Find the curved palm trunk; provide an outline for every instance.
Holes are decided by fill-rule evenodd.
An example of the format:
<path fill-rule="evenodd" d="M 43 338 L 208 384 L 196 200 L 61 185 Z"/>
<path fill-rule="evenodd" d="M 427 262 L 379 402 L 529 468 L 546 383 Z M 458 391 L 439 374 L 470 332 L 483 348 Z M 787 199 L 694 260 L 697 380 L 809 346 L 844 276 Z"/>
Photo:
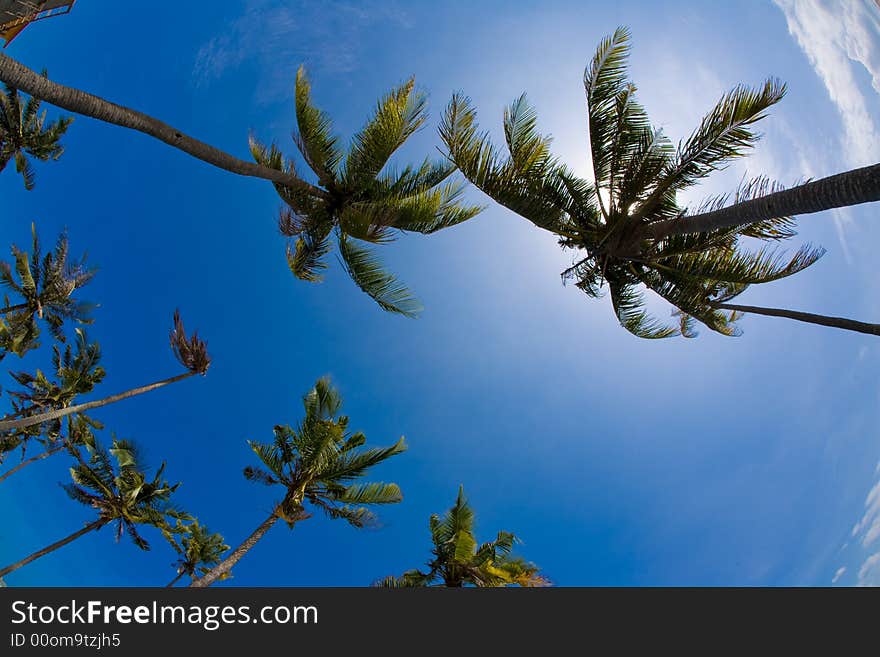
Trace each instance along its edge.
<path fill-rule="evenodd" d="M 189 371 L 182 374 L 105 398 L 51 411 L 37 415 L 11 420 L 0 421 L 0 431 L 22 428 L 38 424 L 76 413 L 107 405 L 142 394 L 198 374 L 196 371 Z"/>
<path fill-rule="evenodd" d="M 46 458 L 64 449 L 64 444 L 45 451 L 35 456 L 23 461 L 16 466 L 7 471 L 0 476 L 0 483 L 12 475 L 30 464 Z"/>
<path fill-rule="evenodd" d="M 713 211 L 657 223 L 647 229 L 647 236 L 659 239 L 673 235 L 695 233 L 751 224 L 760 221 L 787 216 L 795 216 L 866 203 L 880 201 L 880 163 L 810 182 Z"/>
<path fill-rule="evenodd" d="M 262 537 L 278 520 L 277 509 L 271 515 L 226 558 L 202 577 L 198 579 L 193 580 L 189 587 L 208 587 L 219 578 L 230 571 L 234 566 Z"/>
<path fill-rule="evenodd" d="M 292 188 L 319 195 L 324 193 L 292 174 L 242 160 L 189 136 L 157 119 L 135 110 L 116 104 L 94 95 L 53 82 L 7 56 L 0 54 L 0 80 L 13 87 L 64 109 L 106 122 L 142 132 L 209 164 L 240 175 L 261 178 Z"/>
<path fill-rule="evenodd" d="M 722 303 L 711 304 L 715 308 L 762 315 L 787 318 L 803 322 L 831 327 L 873 335 L 880 335 L 880 324 L 872 324 L 845 318 L 820 315 L 784 309 Z"/>
<path fill-rule="evenodd" d="M 107 522 L 104 520 L 98 520 L 91 523 L 74 533 L 34 553 L 23 559 L 0 570 L 0 578 L 22 567 L 43 556 L 64 546 L 82 536 L 103 526 Z"/>

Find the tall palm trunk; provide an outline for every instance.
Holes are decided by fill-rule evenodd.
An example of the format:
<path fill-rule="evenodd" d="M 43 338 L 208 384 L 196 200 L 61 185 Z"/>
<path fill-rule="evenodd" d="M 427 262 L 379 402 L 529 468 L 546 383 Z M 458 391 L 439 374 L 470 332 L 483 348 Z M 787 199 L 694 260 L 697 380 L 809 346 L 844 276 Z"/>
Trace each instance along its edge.
<path fill-rule="evenodd" d="M 172 587 L 184 576 L 185 572 L 182 568 L 181 570 L 166 586 L 166 588 L 170 588 Z"/>
<path fill-rule="evenodd" d="M 5 55 L 0 55 L 0 80 L 13 87 L 64 109 L 110 123 L 142 132 L 210 164 L 237 174 L 265 179 L 289 187 L 320 196 L 325 193 L 292 174 L 242 160 L 189 136 L 157 119 L 135 110 L 116 104 L 94 95 L 53 82 Z"/>
<path fill-rule="evenodd" d="M 0 570 L 0 578 L 22 567 L 43 556 L 64 546 L 82 536 L 103 526 L 108 521 L 100 519 L 91 523 L 74 533 L 34 553 L 23 559 Z"/>
<path fill-rule="evenodd" d="M 756 222 L 780 217 L 801 215 L 870 202 L 880 201 L 880 163 L 838 174 L 783 190 L 713 211 L 657 223 L 647 229 L 647 236 L 658 239 L 673 235 L 703 232 L 746 225 Z"/>
<path fill-rule="evenodd" d="M 46 458 L 64 449 L 64 444 L 47 450 L 35 456 L 23 461 L 16 466 L 7 471 L 0 476 L 0 483 L 12 475 L 30 464 Z"/>
<path fill-rule="evenodd" d="M 831 327 L 873 335 L 880 335 L 880 324 L 872 324 L 845 318 L 820 315 L 784 309 L 722 303 L 714 303 L 714 308 L 768 316 L 781 317 L 803 322 Z"/>
<path fill-rule="evenodd" d="M 276 508 L 271 515 L 226 558 L 213 568 L 201 578 L 193 580 L 189 587 L 208 587 L 218 579 L 230 571 L 233 567 L 262 537 L 275 523 L 279 518 L 278 511 Z"/>
<path fill-rule="evenodd" d="M 63 408 L 32 416 L 11 420 L 0 421 L 0 431 L 22 428 L 38 424 L 76 413 L 107 405 L 145 393 L 175 382 L 185 379 L 199 373 L 195 371 L 189 371 L 182 374 L 102 399 Z"/>

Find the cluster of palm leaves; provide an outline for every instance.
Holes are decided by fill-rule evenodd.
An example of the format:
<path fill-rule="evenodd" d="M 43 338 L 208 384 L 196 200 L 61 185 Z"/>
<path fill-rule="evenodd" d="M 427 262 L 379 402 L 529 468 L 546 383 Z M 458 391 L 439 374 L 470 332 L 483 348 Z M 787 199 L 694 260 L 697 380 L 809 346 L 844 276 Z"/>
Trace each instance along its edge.
<path fill-rule="evenodd" d="M 303 281 L 318 282 L 326 266 L 325 257 L 331 250 L 331 237 L 335 238 L 342 263 L 354 282 L 383 309 L 412 317 L 421 310 L 419 302 L 395 276 L 383 268 L 368 245 L 391 242 L 400 232 L 432 233 L 460 223 L 476 215 L 482 208 L 461 203 L 462 183 L 448 180 L 456 168 L 450 162 L 425 160 L 419 165 L 396 168 L 388 164 L 390 158 L 427 120 L 425 95 L 417 91 L 413 79 L 392 90 L 381 99 L 367 123 L 352 139 L 350 147 L 344 151 L 339 138 L 333 134 L 330 118 L 312 103 L 310 83 L 301 67 L 297 73 L 295 91 L 297 129 L 292 136 L 302 158 L 317 179 L 317 185 L 306 184 L 295 188 L 276 183 L 276 190 L 286 205 L 279 217 L 279 229 L 290 241 L 287 250 L 287 262 L 293 274 Z M 268 147 L 251 137 L 251 151 L 258 164 L 298 176 L 295 165 L 274 145 Z"/>
<path fill-rule="evenodd" d="M 476 113 L 466 96 L 455 95 L 445 112 L 440 130 L 449 155 L 468 179 L 496 201 L 558 237 L 561 246 L 578 251 L 575 263 L 561 274 L 589 296 L 598 297 L 606 284 L 619 323 L 638 337 L 694 336 L 694 319 L 720 334 L 735 335 L 735 313 L 721 309 L 721 305 L 742 293 L 749 285 L 774 281 L 800 272 L 820 258 L 824 250 L 806 245 L 787 258 L 773 245 L 747 250 L 748 238 L 775 243 L 794 237 L 794 221 L 789 215 L 705 232 L 676 233 L 663 229 L 693 213 L 679 204 L 677 195 L 736 158 L 745 155 L 759 138 L 752 128 L 785 93 L 785 85 L 771 79 L 755 90 L 741 84 L 723 96 L 689 137 L 675 147 L 662 131 L 652 126 L 643 107 L 636 101 L 636 86 L 625 75 L 630 42 L 628 30 L 621 28 L 602 41 L 584 77 L 588 113 L 593 182 L 582 179 L 550 153 L 551 140 L 537 131 L 537 116 L 524 94 L 505 110 L 503 126 L 508 155 L 500 155 L 486 134 L 478 133 Z M 695 211 L 701 213 L 766 195 L 779 189 L 764 177 L 745 181 L 733 195 L 709 199 Z M 679 322 L 666 324 L 651 317 L 644 308 L 643 290 L 650 290 L 674 305 Z"/>
<path fill-rule="evenodd" d="M 29 157 L 42 161 L 57 160 L 65 150 L 59 141 L 72 121 L 72 117 L 61 117 L 46 124 L 46 111 L 40 112 L 41 100 L 32 96 L 23 102 L 18 89 L 7 84 L 0 96 L 0 171 L 4 170 L 10 161 L 14 161 L 16 170 L 23 178 L 25 189 L 32 190 L 35 183 L 35 175 Z M 46 76 L 45 70 L 42 75 Z"/>
<path fill-rule="evenodd" d="M 513 533 L 499 531 L 494 541 L 478 544 L 474 534 L 474 513 L 464 496 L 463 487 L 460 487 L 455 503 L 442 517 L 435 514 L 430 517 L 429 526 L 433 545 L 432 558 L 426 572 L 416 569 L 407 571 L 398 577 L 392 576 L 380 580 L 376 585 L 390 588 L 436 586 L 455 587 L 471 586 L 482 587 L 500 587 L 517 585 L 525 587 L 548 586 L 550 581 L 540 573 L 537 566 L 511 554 L 518 539 Z"/>

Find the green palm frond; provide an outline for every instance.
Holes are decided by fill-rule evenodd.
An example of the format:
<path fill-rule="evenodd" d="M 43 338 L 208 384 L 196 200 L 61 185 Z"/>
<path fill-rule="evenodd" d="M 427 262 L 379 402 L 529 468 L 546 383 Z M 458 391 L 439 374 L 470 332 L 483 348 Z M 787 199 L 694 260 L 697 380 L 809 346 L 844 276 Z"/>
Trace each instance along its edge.
<path fill-rule="evenodd" d="M 426 108 L 427 99 L 425 95 L 416 91 L 414 79 L 410 79 L 404 84 L 394 89 L 380 100 L 373 115 L 362 130 L 355 135 L 345 162 L 342 180 L 348 188 L 356 188 L 368 181 L 375 179 L 386 164 L 393 153 L 415 132 L 427 121 Z"/>
<path fill-rule="evenodd" d="M 311 99 L 311 87 L 302 65 L 297 71 L 295 89 L 297 131 L 294 135 L 294 140 L 303 157 L 311 169 L 316 173 L 321 184 L 326 187 L 332 187 L 336 179 L 338 167 L 342 158 L 338 138 L 332 134 L 332 124 L 328 116 L 313 105 Z"/>
<path fill-rule="evenodd" d="M 423 309 L 421 305 L 408 289 L 395 278 L 393 274 L 384 269 L 372 253 L 367 249 L 359 246 L 340 233 L 338 237 L 339 250 L 342 262 L 354 282 L 384 310 L 397 313 L 412 318 L 417 317 Z"/>

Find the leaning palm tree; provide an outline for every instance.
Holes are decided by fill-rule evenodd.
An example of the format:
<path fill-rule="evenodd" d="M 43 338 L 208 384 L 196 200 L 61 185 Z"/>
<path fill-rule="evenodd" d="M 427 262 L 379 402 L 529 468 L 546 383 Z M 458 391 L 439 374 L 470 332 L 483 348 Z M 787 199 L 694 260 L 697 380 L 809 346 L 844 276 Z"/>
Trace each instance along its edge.
<path fill-rule="evenodd" d="M 220 534 L 210 532 L 207 528 L 194 519 L 188 523 L 179 522 L 177 527 L 168 533 L 168 538 L 179 557 L 175 565 L 176 569 L 176 574 L 166 587 L 173 587 L 183 576 L 188 576 L 194 580 L 200 575 L 206 575 L 210 569 L 221 561 L 224 554 L 229 548 Z"/>
<path fill-rule="evenodd" d="M 73 112 L 144 133 L 210 164 L 237 174 L 265 179 L 321 197 L 314 187 L 297 176 L 279 169 L 246 162 L 193 138 L 153 117 L 80 90 L 53 82 L 6 55 L 0 54 L 0 80 L 36 97 Z M 690 216 L 687 221 L 678 221 L 673 224 L 658 224 L 652 228 L 660 234 L 672 234 L 677 231 L 701 232 L 790 216 L 806 214 L 880 200 L 880 163 L 807 183 L 704 213 Z"/>
<path fill-rule="evenodd" d="M 278 520 L 282 520 L 292 529 L 298 522 L 312 516 L 307 510 L 307 505 L 320 510 L 332 519 L 341 519 L 360 529 L 375 522 L 375 516 L 365 505 L 400 503 L 402 496 L 399 486 L 392 483 L 353 483 L 366 474 L 369 469 L 404 451 L 406 447 L 403 438 L 390 447 L 361 449 L 367 439 L 362 432 L 351 433 L 348 429 L 349 418 L 340 414 L 342 400 L 327 378 L 321 378 L 304 398 L 305 418 L 295 427 L 277 425 L 274 429 L 274 440 L 270 443 L 249 442 L 251 447 L 266 468 L 246 466 L 244 474 L 248 480 L 269 486 L 277 486 L 283 494 L 267 518 L 227 557 L 203 576 L 191 582 L 193 587 L 206 587 L 229 573 L 232 568 L 265 534 Z"/>
<path fill-rule="evenodd" d="M 517 539 L 514 534 L 500 531 L 494 541 L 478 544 L 474 534 L 474 514 L 460 486 L 455 504 L 441 517 L 435 514 L 431 516 L 429 523 L 433 545 L 432 556 L 427 572 L 411 570 L 398 577 L 391 576 L 377 582 L 376 586 L 389 587 L 411 587 L 434 586 L 457 587 L 469 586 L 484 587 L 500 587 L 517 585 L 525 587 L 548 586 L 549 582 L 539 571 L 537 566 L 510 554 Z"/>
<path fill-rule="evenodd" d="M 174 356 L 187 371 L 174 376 L 101 399 L 56 409 L 22 417 L 13 417 L 15 413 L 0 420 L 0 432 L 20 429 L 49 422 L 68 415 L 80 413 L 130 398 L 185 379 L 197 375 L 205 375 L 211 362 L 206 343 L 200 339 L 196 331 L 191 337 L 187 337 L 179 312 L 175 311 L 172 328 L 169 335 L 169 339 Z"/>
<path fill-rule="evenodd" d="M 34 223 L 31 225 L 32 245 L 30 253 L 12 245 L 13 262 L 0 261 L 0 283 L 6 290 L 0 310 L 0 358 L 7 352 L 15 353 L 20 356 L 37 345 L 39 334 L 37 319 L 44 321 L 55 339 L 64 343 L 63 325 L 67 320 L 86 325 L 92 322 L 90 314 L 95 305 L 76 299 L 74 293 L 90 282 L 96 271 L 86 266 L 85 257 L 75 261 L 69 257 L 69 244 L 66 234 L 62 234 L 51 251 L 42 256 L 40 244 Z"/>
<path fill-rule="evenodd" d="M 756 90 L 742 85 L 725 94 L 692 134 L 675 148 L 663 132 L 652 127 L 644 109 L 636 101 L 636 86 L 625 77 L 630 35 L 623 27 L 602 41 L 584 76 L 594 182 L 581 179 L 550 153 L 550 139 L 537 132 L 537 116 L 523 94 L 504 114 L 504 133 L 509 156 L 500 155 L 486 134 L 477 133 L 476 114 L 468 99 L 457 94 L 448 105 L 440 130 L 450 156 L 467 178 L 498 202 L 558 237 L 561 246 L 579 251 L 576 262 L 561 275 L 590 296 L 599 296 L 606 283 L 620 324 L 639 337 L 693 336 L 695 319 L 725 335 L 738 333 L 734 321 L 745 307 L 727 304 L 749 286 L 790 276 L 813 264 L 824 252 L 806 244 L 786 259 L 777 248 L 767 247 L 751 252 L 742 248 L 745 237 L 775 243 L 795 236 L 792 214 L 837 206 L 815 198 L 809 203 L 800 201 L 823 189 L 843 205 L 880 199 L 880 165 L 865 180 L 861 173 L 843 174 L 835 178 L 855 194 L 875 185 L 876 191 L 863 196 L 838 195 L 822 180 L 787 191 L 763 178 L 744 181 L 732 196 L 712 197 L 692 213 L 678 204 L 677 195 L 751 149 L 759 137 L 752 128 L 785 93 L 785 85 L 771 78 Z M 643 289 L 650 290 L 672 304 L 680 318 L 676 326 L 652 319 L 644 309 Z M 880 335 L 879 325 L 829 318 L 824 322 L 845 329 Z M 706 218 L 738 216 L 736 222 Z M 798 319 L 810 321 L 803 313 Z"/>
<path fill-rule="evenodd" d="M 162 479 L 164 462 L 151 480 L 139 461 L 136 447 L 129 441 L 114 439 L 110 450 L 95 444 L 88 461 L 82 458 L 78 449 L 70 449 L 77 463 L 71 468 L 72 483 L 64 486 L 65 491 L 74 500 L 92 508 L 97 517 L 76 532 L 0 570 L 2 577 L 63 546 L 90 532 L 96 531 L 109 524 L 114 523 L 117 543 L 126 532 L 137 547 L 143 550 L 150 549 L 149 543 L 139 534 L 138 527 L 144 525 L 165 529 L 169 518 L 175 519 L 181 515 L 170 505 L 170 497 L 180 484 L 172 485 Z"/>
<path fill-rule="evenodd" d="M 383 269 L 366 244 L 388 243 L 400 232 L 431 233 L 460 223 L 476 215 L 482 208 L 461 204 L 462 183 L 447 181 L 456 168 L 448 162 L 432 162 L 427 159 L 418 166 L 395 169 L 388 165 L 389 158 L 426 122 L 426 97 L 415 90 L 413 78 L 385 95 L 362 130 L 355 135 L 347 151 L 343 150 L 340 139 L 333 134 L 330 118 L 312 104 L 310 85 L 304 70 L 299 67 L 295 86 L 297 130 L 292 137 L 302 157 L 317 179 L 320 196 L 276 183 L 276 189 L 286 205 L 279 219 L 280 232 L 291 240 L 287 248 L 287 261 L 292 272 L 299 279 L 314 282 L 321 280 L 320 271 L 326 268 L 324 257 L 331 249 L 330 238 L 335 237 L 342 262 L 354 282 L 385 310 L 413 317 L 420 309 L 418 303 L 393 275 Z M 262 165 L 296 175 L 294 164 L 276 146 L 267 147 L 251 137 L 251 147 L 254 158 Z"/>
<path fill-rule="evenodd" d="M 33 189 L 35 177 L 29 158 L 33 158 L 41 161 L 56 160 L 62 155 L 64 149 L 59 140 L 72 121 L 72 117 L 61 117 L 47 124 L 45 110 L 40 114 L 39 109 L 42 101 L 36 97 L 30 97 L 23 104 L 18 89 L 6 83 L 4 91 L 0 95 L 0 172 L 14 159 L 16 171 L 22 175 L 26 189 Z M 46 77 L 45 70 L 42 75 Z"/>

